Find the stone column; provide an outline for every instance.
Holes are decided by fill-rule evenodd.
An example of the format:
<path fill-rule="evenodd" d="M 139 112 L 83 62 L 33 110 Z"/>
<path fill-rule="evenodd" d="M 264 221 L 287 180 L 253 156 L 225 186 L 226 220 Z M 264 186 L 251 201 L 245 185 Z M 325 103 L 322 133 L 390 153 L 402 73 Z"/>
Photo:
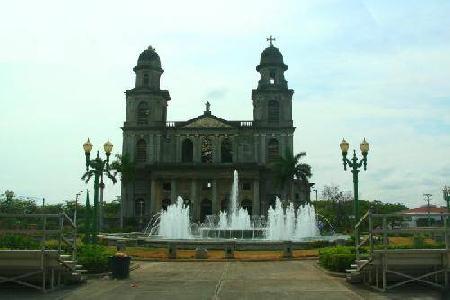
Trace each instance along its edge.
<path fill-rule="evenodd" d="M 197 197 L 197 181 L 194 177 L 191 182 L 191 195 L 190 199 L 191 203 L 191 215 L 194 220 L 195 220 L 198 218 L 197 207 L 199 205 Z"/>
<path fill-rule="evenodd" d="M 220 163 L 221 161 L 221 143 L 219 135 L 216 134 L 214 137 L 213 144 L 213 148 L 214 162 L 216 163 Z"/>
<path fill-rule="evenodd" d="M 151 194 L 151 182 L 149 185 L 149 181 L 146 177 L 145 184 L 146 182 L 145 186 L 144 211 L 144 215 L 146 215 L 150 217 L 154 214 L 152 213 Z"/>
<path fill-rule="evenodd" d="M 253 215 L 261 215 L 260 206 L 260 189 L 259 180 L 257 179 L 256 178 L 253 182 L 253 202 L 252 207 L 253 205 L 252 211 L 253 209 Z"/>
<path fill-rule="evenodd" d="M 155 160 L 155 149 L 154 142 L 155 144 L 154 136 L 153 134 L 149 134 L 148 139 L 148 145 L 147 147 L 148 152 L 147 154 L 149 163 L 150 162 L 154 162 Z"/>
<path fill-rule="evenodd" d="M 201 159 L 200 156 L 200 138 L 198 134 L 193 138 L 193 159 L 195 163 L 199 163 Z"/>
<path fill-rule="evenodd" d="M 175 135 L 175 162 L 179 163 L 180 161 L 181 163 L 181 136 L 179 135 Z"/>
<path fill-rule="evenodd" d="M 259 145 L 259 138 L 258 140 L 259 135 L 257 134 L 255 134 L 253 138 L 254 144 L 253 156 L 255 160 L 256 163 L 260 163 L 261 162 L 260 160 Z"/>
<path fill-rule="evenodd" d="M 126 186 L 126 192 L 125 190 L 126 195 L 126 199 L 123 199 L 127 202 L 124 204 L 126 209 L 125 208 L 124 216 L 127 217 L 133 217 L 134 215 L 134 195 L 133 184 L 131 183 L 127 183 Z"/>
<path fill-rule="evenodd" d="M 266 161 L 266 138 L 265 134 L 261 134 L 261 137 L 260 142 L 261 140 L 260 147 L 260 152 L 261 156 L 260 157 L 260 161 L 261 163 L 265 163 Z"/>
<path fill-rule="evenodd" d="M 288 146 L 292 153 L 294 153 L 293 150 L 294 152 L 293 147 L 293 136 L 292 134 L 288 134 L 287 138 L 288 142 Z"/>
<path fill-rule="evenodd" d="M 237 135 L 232 135 L 230 138 L 230 139 L 232 143 L 233 159 L 233 163 L 240 162 L 241 160 L 239 152 L 238 141 Z"/>
<path fill-rule="evenodd" d="M 156 141 L 155 160 L 158 162 L 162 161 L 161 160 L 161 149 L 160 145 L 161 139 L 161 134 L 157 134 L 156 137 Z"/>
<path fill-rule="evenodd" d="M 219 212 L 220 208 L 218 201 L 217 192 L 217 181 L 218 180 L 214 179 L 212 181 L 212 214 L 216 214 Z"/>
<path fill-rule="evenodd" d="M 176 203 L 177 195 L 176 179 L 171 179 L 171 204 Z"/>
<path fill-rule="evenodd" d="M 151 200 L 150 198 L 151 213 L 152 215 L 156 213 L 160 208 L 160 204 L 156 203 L 158 202 L 156 198 L 156 182 L 153 178 L 151 181 Z"/>

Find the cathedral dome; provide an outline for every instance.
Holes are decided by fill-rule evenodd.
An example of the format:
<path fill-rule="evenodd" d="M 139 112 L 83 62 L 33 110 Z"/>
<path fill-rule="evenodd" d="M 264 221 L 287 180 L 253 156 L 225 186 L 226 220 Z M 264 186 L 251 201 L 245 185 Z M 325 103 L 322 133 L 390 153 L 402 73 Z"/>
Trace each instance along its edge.
<path fill-rule="evenodd" d="M 285 70 L 287 70 L 287 65 L 284 64 L 283 60 L 283 56 L 277 47 L 270 45 L 270 46 L 263 50 L 262 54 L 261 52 L 261 57 L 260 64 L 257 68 L 258 72 L 260 70 L 259 69 L 265 66 L 279 66 L 283 68 Z"/>
<path fill-rule="evenodd" d="M 137 63 L 138 66 L 145 65 L 149 65 L 154 67 L 161 68 L 161 63 L 159 55 L 156 53 L 155 49 L 151 46 L 150 46 L 140 54 Z"/>

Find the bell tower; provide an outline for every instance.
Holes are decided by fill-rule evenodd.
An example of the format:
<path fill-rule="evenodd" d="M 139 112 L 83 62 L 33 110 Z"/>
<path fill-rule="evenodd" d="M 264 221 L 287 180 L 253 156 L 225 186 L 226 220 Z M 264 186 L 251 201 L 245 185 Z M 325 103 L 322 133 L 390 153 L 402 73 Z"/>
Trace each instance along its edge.
<path fill-rule="evenodd" d="M 126 91 L 127 110 L 126 119 L 126 125 L 141 127 L 145 126 L 158 127 L 164 127 L 166 122 L 167 112 L 167 106 L 170 96 L 168 90 L 160 90 L 160 79 L 164 71 L 161 67 L 161 61 L 159 56 L 153 47 L 150 46 L 140 54 L 136 65 L 133 69 L 136 75 L 135 84 L 134 89 Z"/>
<path fill-rule="evenodd" d="M 260 75 L 257 88 L 252 90 L 253 110 L 253 119 L 256 126 L 263 127 L 292 127 L 292 96 L 294 91 L 288 88 L 288 84 L 285 78 L 284 73 L 289 67 L 283 63 L 283 57 L 278 48 L 273 45 L 274 38 L 271 35 L 268 39 L 269 45 L 261 54 L 260 64 L 256 68 Z"/>

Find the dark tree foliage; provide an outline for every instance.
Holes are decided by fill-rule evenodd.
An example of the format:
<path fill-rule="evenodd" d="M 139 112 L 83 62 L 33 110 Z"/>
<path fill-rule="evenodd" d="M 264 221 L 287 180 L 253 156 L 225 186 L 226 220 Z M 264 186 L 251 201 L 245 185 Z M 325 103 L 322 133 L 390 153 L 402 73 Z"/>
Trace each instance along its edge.
<path fill-rule="evenodd" d="M 289 190 L 290 184 L 294 179 L 300 180 L 306 184 L 308 183 L 309 179 L 312 175 L 311 170 L 311 165 L 301 162 L 301 159 L 306 156 L 306 152 L 301 152 L 295 155 L 294 155 L 288 150 L 287 150 L 284 157 L 279 157 L 271 164 L 271 168 L 274 173 L 277 186 L 283 191 L 283 200 L 288 199 L 292 200 L 291 190 Z"/>
<path fill-rule="evenodd" d="M 333 185 L 325 186 L 321 194 L 324 200 L 320 200 L 314 203 L 316 211 L 319 215 L 319 219 L 323 222 L 326 230 L 333 230 L 337 232 L 345 232 L 349 233 L 353 231 L 354 220 L 352 219 L 354 203 L 352 193 L 343 191 L 337 186 Z M 361 216 L 367 212 L 370 207 L 372 212 L 378 214 L 387 214 L 400 212 L 408 209 L 406 206 L 400 203 L 384 203 L 378 200 L 369 201 L 367 200 L 359 200 L 360 212 Z M 389 226 L 396 226 L 401 220 L 401 218 L 388 218 Z M 381 225 L 381 219 L 374 219 L 374 228 Z M 367 222 L 364 222 L 361 229 L 364 231 L 368 231 L 368 226 Z"/>

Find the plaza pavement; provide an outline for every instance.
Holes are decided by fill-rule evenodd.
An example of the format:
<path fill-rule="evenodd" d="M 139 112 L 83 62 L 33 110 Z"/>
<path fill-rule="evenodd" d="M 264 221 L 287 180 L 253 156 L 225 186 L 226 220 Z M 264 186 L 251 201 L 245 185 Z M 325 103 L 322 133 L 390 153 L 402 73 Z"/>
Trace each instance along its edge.
<path fill-rule="evenodd" d="M 343 299 L 441 299 L 440 293 L 432 289 L 412 290 L 408 289 L 388 294 L 376 293 L 363 287 L 347 284 L 343 278 L 330 277 L 315 266 L 316 261 L 305 260 L 303 261 L 245 262 L 139 262 L 140 268 L 132 272 L 129 279 L 120 281 L 103 278 L 90 280 L 85 284 L 78 286 L 70 287 L 43 295 L 37 292 L 19 290 L 15 292 L 0 289 L 0 299 L 80 299 L 84 300 L 93 299 L 192 299 L 259 299 L 318 299 L 322 300 Z"/>

